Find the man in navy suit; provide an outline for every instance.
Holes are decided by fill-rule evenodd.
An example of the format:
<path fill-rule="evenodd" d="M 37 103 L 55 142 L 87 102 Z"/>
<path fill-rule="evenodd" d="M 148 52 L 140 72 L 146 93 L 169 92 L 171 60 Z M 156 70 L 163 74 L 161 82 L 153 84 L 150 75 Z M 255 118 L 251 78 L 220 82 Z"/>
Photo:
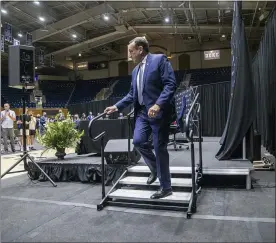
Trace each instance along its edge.
<path fill-rule="evenodd" d="M 151 172 L 146 184 L 152 184 L 158 177 L 160 182 L 160 189 L 150 197 L 153 199 L 163 198 L 172 194 L 171 181 L 169 165 L 169 154 L 167 150 L 167 146 L 169 135 L 169 130 L 172 113 L 172 105 L 174 101 L 174 95 L 176 88 L 176 82 L 173 69 L 166 56 L 161 54 L 149 54 L 149 45 L 147 41 L 144 37 L 137 37 L 130 42 L 128 47 L 129 55 L 133 62 L 137 64 L 132 73 L 132 81 L 129 93 L 121 100 L 114 105 L 105 109 L 107 114 L 122 110 L 131 104 L 134 104 L 135 127 L 133 139 L 133 143 L 144 159 Z M 152 132 L 155 155 L 152 151 L 152 146 L 148 141 Z"/>

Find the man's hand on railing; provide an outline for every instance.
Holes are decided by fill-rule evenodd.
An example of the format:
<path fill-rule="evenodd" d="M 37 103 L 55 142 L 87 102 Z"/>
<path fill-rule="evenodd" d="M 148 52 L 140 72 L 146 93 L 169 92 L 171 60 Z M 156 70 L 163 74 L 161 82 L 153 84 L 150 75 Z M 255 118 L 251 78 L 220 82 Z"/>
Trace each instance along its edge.
<path fill-rule="evenodd" d="M 104 113 L 109 114 L 111 114 L 119 110 L 118 109 L 114 104 L 113 106 L 107 107 L 104 111 Z"/>

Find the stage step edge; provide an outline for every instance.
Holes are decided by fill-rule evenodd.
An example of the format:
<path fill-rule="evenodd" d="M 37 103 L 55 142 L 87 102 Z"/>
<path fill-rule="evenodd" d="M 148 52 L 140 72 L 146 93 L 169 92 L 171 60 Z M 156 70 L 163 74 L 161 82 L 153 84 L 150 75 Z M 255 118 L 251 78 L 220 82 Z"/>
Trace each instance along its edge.
<path fill-rule="evenodd" d="M 185 192 L 173 192 L 173 194 L 167 197 L 159 199 L 150 199 L 150 196 L 156 192 L 157 191 L 139 190 L 123 189 L 119 189 L 107 195 L 111 198 L 118 199 L 132 200 L 139 201 L 153 201 L 173 203 L 187 203 L 190 201 L 191 197 L 191 193 Z"/>

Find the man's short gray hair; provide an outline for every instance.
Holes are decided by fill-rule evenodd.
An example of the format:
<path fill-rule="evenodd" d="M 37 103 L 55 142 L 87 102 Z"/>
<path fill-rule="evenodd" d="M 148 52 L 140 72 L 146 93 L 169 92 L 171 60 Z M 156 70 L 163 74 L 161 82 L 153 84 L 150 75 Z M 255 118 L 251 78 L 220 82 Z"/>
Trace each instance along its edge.
<path fill-rule="evenodd" d="M 145 37 L 137 37 L 135 38 L 128 43 L 130 44 L 134 42 L 137 47 L 140 46 L 142 46 L 144 51 L 147 53 L 149 52 L 149 44 Z"/>

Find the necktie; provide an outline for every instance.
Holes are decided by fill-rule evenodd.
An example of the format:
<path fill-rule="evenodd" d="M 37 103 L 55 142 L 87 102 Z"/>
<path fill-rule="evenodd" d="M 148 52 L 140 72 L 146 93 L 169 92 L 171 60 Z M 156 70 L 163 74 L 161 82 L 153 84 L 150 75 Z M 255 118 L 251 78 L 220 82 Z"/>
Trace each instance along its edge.
<path fill-rule="evenodd" d="M 143 63 L 141 63 L 139 68 L 138 83 L 138 100 L 141 106 L 143 103 L 143 68 L 142 70 Z"/>

